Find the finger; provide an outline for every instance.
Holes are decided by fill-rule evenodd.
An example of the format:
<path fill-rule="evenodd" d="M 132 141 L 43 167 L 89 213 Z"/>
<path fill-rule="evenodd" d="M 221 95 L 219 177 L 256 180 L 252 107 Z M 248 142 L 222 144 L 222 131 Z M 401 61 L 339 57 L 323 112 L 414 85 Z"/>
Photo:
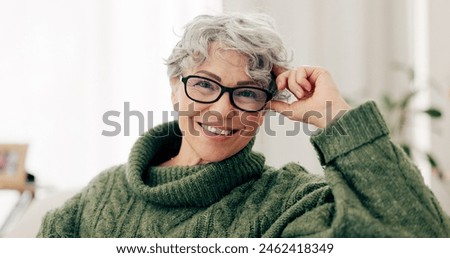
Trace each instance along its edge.
<path fill-rule="evenodd" d="M 281 101 L 273 100 L 269 102 L 268 101 L 266 108 L 267 109 L 272 110 L 276 112 L 284 115 L 288 117 L 290 117 L 292 114 L 291 105 L 288 103 Z"/>
<path fill-rule="evenodd" d="M 296 72 L 295 74 L 297 83 L 301 85 L 301 86 L 306 92 L 310 92 L 312 89 L 313 88 L 311 83 L 308 79 L 308 72 L 305 68 L 301 67 L 299 67 Z"/>
<path fill-rule="evenodd" d="M 297 81 L 296 71 L 291 71 L 289 75 L 288 82 L 288 89 L 295 95 L 297 99 L 301 99 L 304 96 L 305 92 L 301 86 Z"/>
<path fill-rule="evenodd" d="M 300 84 L 304 91 L 304 93 L 301 99 L 299 100 L 303 100 L 308 98 L 312 96 L 314 92 L 315 88 L 315 84 L 310 81 L 310 78 L 308 78 L 308 74 L 307 70 L 306 70 L 301 67 L 297 70 L 296 77 L 297 83 L 299 83 Z"/>
<path fill-rule="evenodd" d="M 276 77 L 276 82 L 278 90 L 283 90 L 287 88 L 288 84 L 289 71 L 286 71 L 280 74 Z"/>
<path fill-rule="evenodd" d="M 309 81 L 314 83 L 318 80 L 319 76 L 327 74 L 327 71 L 324 69 L 320 67 L 310 66 L 303 66 L 306 76 L 307 77 Z"/>
<path fill-rule="evenodd" d="M 287 71 L 288 71 L 288 69 L 281 66 L 275 65 L 273 65 L 272 71 L 275 76 L 277 76 Z"/>

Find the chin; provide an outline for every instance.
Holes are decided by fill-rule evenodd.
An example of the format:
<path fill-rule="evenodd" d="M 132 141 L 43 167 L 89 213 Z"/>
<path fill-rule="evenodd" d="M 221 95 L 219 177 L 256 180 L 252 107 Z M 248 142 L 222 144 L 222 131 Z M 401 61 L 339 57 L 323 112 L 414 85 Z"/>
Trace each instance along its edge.
<path fill-rule="evenodd" d="M 202 163 L 220 162 L 233 156 L 246 147 L 252 137 L 243 137 L 236 142 L 212 142 L 207 140 L 199 142 L 192 143 L 190 144 L 194 144 L 193 149 L 199 156 L 203 162 Z"/>

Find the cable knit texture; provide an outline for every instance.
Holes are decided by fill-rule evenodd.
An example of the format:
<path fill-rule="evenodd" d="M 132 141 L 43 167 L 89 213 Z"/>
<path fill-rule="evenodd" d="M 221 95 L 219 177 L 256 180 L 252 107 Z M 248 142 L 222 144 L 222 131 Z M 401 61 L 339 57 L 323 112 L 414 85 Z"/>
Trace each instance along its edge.
<path fill-rule="evenodd" d="M 104 171 L 79 193 L 69 200 L 61 207 L 51 211 L 44 218 L 38 237 L 450 237 L 450 219 L 442 210 L 434 195 L 424 183 L 418 170 L 400 149 L 389 140 L 387 128 L 375 104 L 368 102 L 350 111 L 311 139 L 324 169 L 324 176 L 307 173 L 300 165 L 292 163 L 277 169 L 265 165 L 263 156 L 251 150 L 253 141 L 236 155 L 220 162 L 194 166 L 162 167 L 156 166 L 177 153 L 181 143 L 181 132 L 176 122 L 166 123 L 151 130 L 139 138 L 132 149 L 127 163 Z"/>

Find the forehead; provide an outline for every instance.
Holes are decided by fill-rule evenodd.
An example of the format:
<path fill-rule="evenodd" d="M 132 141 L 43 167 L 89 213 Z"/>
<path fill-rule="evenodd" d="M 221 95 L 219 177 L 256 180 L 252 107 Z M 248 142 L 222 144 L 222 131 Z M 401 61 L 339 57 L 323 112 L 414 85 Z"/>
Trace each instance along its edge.
<path fill-rule="evenodd" d="M 193 69 L 192 68 L 192 72 L 203 70 L 204 71 L 208 71 L 217 75 L 226 81 L 246 80 L 250 79 L 247 72 L 248 68 L 248 57 L 234 50 L 228 49 L 214 42 L 210 44 L 208 52 L 208 56 L 203 63 Z"/>
<path fill-rule="evenodd" d="M 234 50 L 223 48 L 219 46 L 215 45 L 214 45 L 209 48 L 209 55 L 208 59 L 212 61 L 220 62 L 224 62 L 230 65 L 231 66 L 242 68 L 247 68 L 248 62 L 248 57 Z"/>

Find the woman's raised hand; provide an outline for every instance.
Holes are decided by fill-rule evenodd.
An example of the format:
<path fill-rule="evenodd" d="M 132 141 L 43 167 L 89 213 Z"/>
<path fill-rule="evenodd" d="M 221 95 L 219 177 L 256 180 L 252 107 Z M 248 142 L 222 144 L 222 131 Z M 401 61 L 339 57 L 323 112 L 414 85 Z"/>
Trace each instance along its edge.
<path fill-rule="evenodd" d="M 319 128 L 324 128 L 333 120 L 339 117 L 352 107 L 343 99 L 336 86 L 329 72 L 320 67 L 302 66 L 294 70 L 287 70 L 275 65 L 272 71 L 276 77 L 277 86 L 279 90 L 287 89 L 295 96 L 296 100 L 292 103 L 288 103 L 281 101 L 273 100 L 268 103 L 267 108 L 282 114 L 292 120 L 299 121 L 311 124 Z"/>

